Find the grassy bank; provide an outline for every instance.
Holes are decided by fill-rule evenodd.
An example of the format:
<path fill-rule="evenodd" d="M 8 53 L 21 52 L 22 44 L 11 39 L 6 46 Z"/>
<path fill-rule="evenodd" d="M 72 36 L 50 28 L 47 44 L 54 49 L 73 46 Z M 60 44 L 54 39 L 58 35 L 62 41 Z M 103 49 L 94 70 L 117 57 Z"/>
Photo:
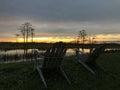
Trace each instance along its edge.
<path fill-rule="evenodd" d="M 49 74 L 45 74 L 47 79 L 48 86 L 48 90 L 107 90 L 120 90 L 120 68 L 120 53 L 105 53 L 98 58 L 98 62 L 105 70 L 105 72 L 103 71 L 96 70 L 96 75 L 94 76 L 87 71 L 80 65 L 75 63 L 75 57 L 71 56 L 72 57 L 67 57 L 63 62 L 62 66 L 70 79 L 72 83 L 71 85 L 68 85 L 66 81 L 59 75 L 57 75 L 53 73 Z M 22 63 L 8 64 L 0 64 L 0 90 L 43 90 L 45 89 L 44 86 L 41 81 L 38 74 L 33 68 L 33 62 L 20 62 Z"/>

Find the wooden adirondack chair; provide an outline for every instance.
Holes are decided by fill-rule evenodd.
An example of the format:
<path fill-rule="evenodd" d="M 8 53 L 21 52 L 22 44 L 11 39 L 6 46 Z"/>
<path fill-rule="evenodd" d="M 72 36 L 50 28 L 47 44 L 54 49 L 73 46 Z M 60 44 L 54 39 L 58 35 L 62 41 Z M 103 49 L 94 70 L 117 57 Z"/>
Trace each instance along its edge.
<path fill-rule="evenodd" d="M 67 80 L 68 84 L 70 84 L 71 83 L 67 76 L 63 70 L 61 66 L 62 61 L 66 52 L 65 44 L 61 42 L 53 44 L 53 46 L 48 49 L 47 50 L 44 56 L 44 58 L 42 58 L 40 62 L 37 58 L 37 56 L 41 55 L 36 51 L 34 51 L 35 61 L 35 67 L 39 74 L 41 79 L 42 79 L 42 83 L 43 82 L 45 87 L 47 88 L 47 86 L 43 73 L 44 70 L 50 71 L 49 70 L 51 71 L 52 69 L 54 73 L 54 70 L 56 70 L 60 72 L 63 77 Z"/>
<path fill-rule="evenodd" d="M 99 46 L 101 47 L 95 48 L 95 50 L 93 50 L 93 52 L 89 54 L 85 54 L 81 53 L 83 54 L 78 54 L 77 57 L 77 62 L 79 63 L 85 68 L 93 74 L 95 74 L 94 70 L 91 68 L 96 67 L 100 67 L 101 69 L 103 68 L 99 66 L 96 61 L 99 56 L 104 52 L 105 48 L 105 44 L 103 45 Z"/>

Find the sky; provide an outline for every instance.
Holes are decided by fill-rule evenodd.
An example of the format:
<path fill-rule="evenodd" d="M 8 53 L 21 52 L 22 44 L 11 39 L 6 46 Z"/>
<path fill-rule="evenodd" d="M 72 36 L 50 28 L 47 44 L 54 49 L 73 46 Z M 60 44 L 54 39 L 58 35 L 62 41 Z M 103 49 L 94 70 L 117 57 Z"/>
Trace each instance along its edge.
<path fill-rule="evenodd" d="M 75 39 L 78 35 L 78 32 L 84 29 L 89 36 L 96 36 L 97 41 L 98 40 L 115 41 L 119 41 L 120 39 L 120 0 L 0 0 L 0 41 L 14 41 L 15 39 L 15 34 L 19 34 L 20 32 L 18 28 L 23 24 L 26 22 L 30 22 L 35 30 L 35 39 L 38 41 L 57 41 L 61 40 L 66 41 L 71 41 Z"/>

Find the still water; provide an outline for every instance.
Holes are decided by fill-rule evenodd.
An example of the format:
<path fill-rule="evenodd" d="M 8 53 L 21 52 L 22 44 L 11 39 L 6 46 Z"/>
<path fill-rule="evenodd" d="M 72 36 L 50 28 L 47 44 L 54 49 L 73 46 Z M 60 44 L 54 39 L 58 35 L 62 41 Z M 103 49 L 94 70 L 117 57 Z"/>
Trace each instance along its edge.
<path fill-rule="evenodd" d="M 24 54 L 24 50 L 17 49 L 19 50 L 12 50 L 4 51 L 0 51 L 0 63 L 8 62 L 6 63 L 14 62 L 19 61 L 17 62 L 21 61 L 26 60 L 26 59 L 29 60 L 33 60 L 33 54 L 31 53 L 33 49 L 28 49 L 28 56 L 27 56 L 25 60 L 25 58 Z M 66 56 L 76 55 L 75 54 L 75 49 L 67 49 L 65 57 Z M 44 50 L 37 50 L 41 53 L 44 53 L 45 51 L 46 50 L 42 51 Z M 86 49 L 87 50 L 83 50 L 86 52 L 90 51 Z"/>
<path fill-rule="evenodd" d="M 9 55 L 20 54 L 24 54 L 24 50 L 20 49 L 16 49 L 18 50 L 12 50 L 4 51 L 0 51 L 0 55 L 5 55 L 5 54 Z M 66 56 L 75 55 L 75 49 L 67 49 Z M 28 49 L 28 53 L 31 53 L 33 49 Z M 84 51 L 85 53 L 89 52 L 89 49 L 85 49 Z M 39 52 L 44 53 L 46 51 L 40 50 L 38 50 Z"/>

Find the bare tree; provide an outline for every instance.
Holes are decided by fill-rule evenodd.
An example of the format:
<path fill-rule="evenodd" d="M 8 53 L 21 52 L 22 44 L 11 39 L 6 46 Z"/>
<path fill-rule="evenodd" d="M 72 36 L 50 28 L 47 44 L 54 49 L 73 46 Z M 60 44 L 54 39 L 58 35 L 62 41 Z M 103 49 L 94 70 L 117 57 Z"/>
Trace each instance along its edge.
<path fill-rule="evenodd" d="M 19 39 L 20 34 L 15 34 L 16 38 L 16 44 L 18 41 L 18 37 Z"/>
<path fill-rule="evenodd" d="M 85 30 L 82 30 L 79 32 L 79 36 L 81 40 L 81 43 L 84 44 L 86 40 L 87 36 L 87 34 Z"/>
<path fill-rule="evenodd" d="M 30 32 L 31 36 L 31 42 L 33 42 L 34 34 L 35 36 L 34 30 L 35 29 L 31 28 L 31 34 Z"/>
<path fill-rule="evenodd" d="M 16 38 L 16 45 L 18 43 L 18 39 L 20 35 L 21 34 L 15 34 Z M 17 54 L 17 46 L 16 48 L 16 56 Z"/>
<path fill-rule="evenodd" d="M 27 56 L 28 43 L 27 45 L 28 41 L 29 43 L 29 38 L 33 37 L 32 38 L 33 40 L 34 30 L 32 27 L 32 24 L 28 22 L 25 22 L 25 23 L 21 25 L 19 29 L 23 37 L 24 43 L 24 55 Z"/>
<path fill-rule="evenodd" d="M 82 31 L 79 31 L 77 42 L 77 43 L 81 42 L 82 45 L 83 43 L 82 50 L 83 52 L 84 50 L 84 44 L 86 40 L 87 36 L 87 34 L 85 30 L 80 30 Z"/>
<path fill-rule="evenodd" d="M 92 53 L 92 52 L 94 48 L 93 49 L 93 44 L 95 44 L 95 41 L 96 37 L 97 36 L 93 35 L 89 37 L 90 50 L 90 53 Z"/>

